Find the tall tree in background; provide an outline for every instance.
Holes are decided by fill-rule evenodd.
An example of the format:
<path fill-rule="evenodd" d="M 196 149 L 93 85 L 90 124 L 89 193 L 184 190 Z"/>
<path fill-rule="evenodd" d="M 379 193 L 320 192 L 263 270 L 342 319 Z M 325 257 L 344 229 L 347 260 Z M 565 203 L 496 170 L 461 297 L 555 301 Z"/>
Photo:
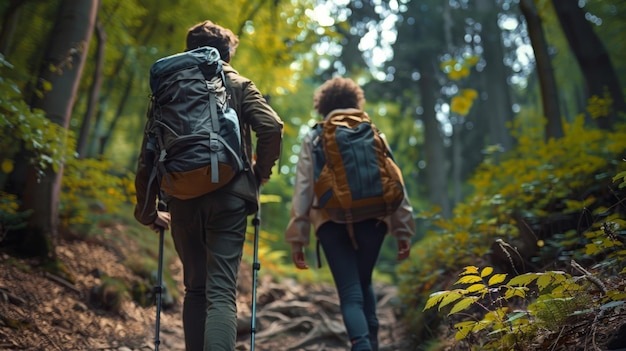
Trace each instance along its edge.
<path fill-rule="evenodd" d="M 6 53 L 13 37 L 13 34 L 16 28 L 19 17 L 19 13 L 21 8 L 25 1 L 21 0 L 10 0 L 7 5 L 7 8 L 2 19 L 3 25 L 0 29 L 0 53 L 7 55 Z"/>
<path fill-rule="evenodd" d="M 438 1 L 431 1 L 422 4 L 410 6 L 398 25 L 398 38 L 394 49 L 395 55 L 392 64 L 398 73 L 394 78 L 394 83 L 404 89 L 411 90 L 410 86 L 417 86 L 421 99 L 409 96 L 406 103 L 412 104 L 412 111 L 421 111 L 420 119 L 424 127 L 424 150 L 426 165 L 424 169 L 426 174 L 427 194 L 431 204 L 438 206 L 444 216 L 450 217 L 452 209 L 448 192 L 448 172 L 450 164 L 444 144 L 442 127 L 437 118 L 436 109 L 440 95 L 441 85 L 438 75 L 440 74 L 438 58 L 445 47 L 445 41 L 443 37 L 443 18 L 436 16 L 430 16 L 431 10 L 441 13 L 442 8 Z"/>
<path fill-rule="evenodd" d="M 79 158 L 83 159 L 88 156 L 87 153 L 87 142 L 90 136 L 92 122 L 96 113 L 96 109 L 99 101 L 103 77 L 103 70 L 105 54 L 106 40 L 107 37 L 102 23 L 98 20 L 95 27 L 95 36 L 97 40 L 95 54 L 95 69 L 92 78 L 92 82 L 89 91 L 87 106 L 77 139 L 77 143 L 76 150 Z"/>
<path fill-rule="evenodd" d="M 481 76 L 484 81 L 483 86 L 486 92 L 486 99 L 478 106 L 487 116 L 487 121 L 489 128 L 489 144 L 499 144 L 503 150 L 510 150 L 513 145 L 513 140 L 506 126 L 513 118 L 512 105 L 510 87 L 507 80 L 509 73 L 507 68 L 504 64 L 504 55 L 501 36 L 501 31 L 498 25 L 499 8 L 495 6 L 494 0 L 476 0 L 477 19 L 482 24 L 481 41 L 483 50 L 483 57 L 486 62 L 486 66 Z"/>
<path fill-rule="evenodd" d="M 598 116 L 596 120 L 598 127 L 605 129 L 610 129 L 616 120 L 619 113 L 626 113 L 626 104 L 618 76 L 605 47 L 595 32 L 591 24 L 585 17 L 585 10 L 578 5 L 578 1 L 571 1 L 553 0 L 552 3 L 562 28 L 585 79 L 586 93 L 588 97 L 596 96 L 602 99 L 607 91 L 612 100 L 612 111 L 605 116 Z"/>
<path fill-rule="evenodd" d="M 534 0 L 520 0 L 520 8 L 522 13 L 526 20 L 527 26 L 533 49 L 541 88 L 542 103 L 544 115 L 547 120 L 545 131 L 545 140 L 552 138 L 557 139 L 563 136 L 562 118 L 560 110 L 557 87 L 550 56 L 548 51 L 548 47 L 542 26 L 542 22 L 534 2 Z"/>
<path fill-rule="evenodd" d="M 60 3 L 59 11 L 38 76 L 38 93 L 33 96 L 31 107 L 43 110 L 50 121 L 68 129 L 71 114 L 94 27 L 99 0 L 65 0 Z M 29 165 L 27 175 L 22 185 L 22 210 L 32 210 L 24 240 L 34 239 L 40 244 L 47 241 L 54 243 L 57 237 L 58 209 L 61 180 L 64 168 L 55 169 L 49 166 L 43 173 Z M 40 254 L 52 254 L 54 251 L 48 251 Z"/>

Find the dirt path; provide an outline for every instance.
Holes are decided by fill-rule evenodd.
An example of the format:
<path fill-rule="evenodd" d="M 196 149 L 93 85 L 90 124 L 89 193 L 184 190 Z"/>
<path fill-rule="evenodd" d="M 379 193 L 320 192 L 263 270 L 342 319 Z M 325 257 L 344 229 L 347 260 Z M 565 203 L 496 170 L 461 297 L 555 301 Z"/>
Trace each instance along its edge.
<path fill-rule="evenodd" d="M 156 311 L 155 307 L 143 308 L 131 301 L 117 301 L 111 296 L 107 301 L 107 292 L 96 289 L 106 277 L 114 277 L 130 282 L 138 279 L 122 262 L 119 252 L 98 244 L 76 241 L 63 243 L 56 248 L 59 255 L 77 281 L 73 283 L 28 267 L 29 262 L 14 259 L 6 255 L 0 256 L 0 350 L 120 350 L 154 350 L 155 324 Z M 257 304 L 257 326 L 255 351 L 319 350 L 336 351 L 349 349 L 333 286 L 326 285 L 304 286 L 290 280 L 278 283 L 261 274 L 258 283 Z M 394 311 L 395 289 L 391 286 L 378 285 L 377 290 L 379 297 L 379 307 L 381 351 L 410 350 Z M 162 310 L 160 322 L 160 350 L 184 351 L 184 343 L 179 300 L 174 307 Z M 240 319 L 239 337 L 236 350 L 245 351 L 250 350 L 250 313 L 251 299 L 250 286 L 241 283 L 238 305 Z M 241 280 L 251 282 L 250 266 L 242 265 Z M 104 301 L 119 313 L 107 312 L 94 301 Z M 175 264 L 169 267 L 180 282 L 180 266 Z"/>

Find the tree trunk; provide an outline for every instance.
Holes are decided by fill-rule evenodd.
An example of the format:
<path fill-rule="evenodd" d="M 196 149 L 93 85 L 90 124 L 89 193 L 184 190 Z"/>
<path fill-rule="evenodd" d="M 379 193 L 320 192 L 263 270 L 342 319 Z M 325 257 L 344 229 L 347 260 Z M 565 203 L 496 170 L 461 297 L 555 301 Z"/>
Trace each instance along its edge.
<path fill-rule="evenodd" d="M 452 200 L 449 206 L 452 208 L 457 204 L 461 202 L 462 196 L 462 186 L 461 171 L 463 167 L 464 160 L 461 156 L 463 147 L 462 142 L 462 133 L 465 120 L 464 116 L 454 116 L 453 112 L 449 118 L 452 125 L 451 148 L 451 160 L 450 165 L 451 171 L 450 178 L 452 182 L 453 195 Z M 452 31 L 453 32 L 454 23 L 451 12 L 452 10 L 449 2 L 445 2 L 442 20 L 442 29 L 446 46 L 449 53 L 453 53 L 455 48 Z M 462 89 L 462 83 L 458 83 L 459 89 Z"/>
<path fill-rule="evenodd" d="M 431 203 L 440 207 L 442 214 L 445 218 L 450 218 L 452 212 L 448 192 L 448 176 L 447 167 L 448 163 L 444 144 L 442 138 L 440 125 L 435 113 L 436 99 L 434 95 L 440 88 L 436 84 L 434 64 L 432 60 L 436 55 L 427 55 L 423 51 L 417 60 L 421 78 L 418 82 L 420 89 L 422 101 L 424 108 L 422 119 L 424 124 L 426 163 L 425 171 L 427 176 L 428 194 Z"/>
<path fill-rule="evenodd" d="M 100 115 L 98 126 L 95 131 L 96 139 L 94 144 L 94 153 L 98 156 L 103 156 L 119 121 L 123 115 L 124 108 L 125 108 L 129 98 L 130 98 L 132 89 L 134 85 L 134 81 L 135 71 L 130 71 L 128 79 L 124 87 L 123 95 L 118 105 L 113 119 L 109 125 L 108 129 L 105 129 L 103 125 L 104 120 Z M 103 111 L 99 114 L 102 115 Z"/>
<path fill-rule="evenodd" d="M 586 20 L 584 10 L 578 6 L 578 1 L 553 0 L 552 2 L 564 33 L 581 69 L 585 80 L 587 97 L 596 96 L 603 98 L 606 90 L 610 95 L 613 101 L 612 110 L 608 116 L 602 116 L 596 119 L 597 126 L 604 129 L 610 129 L 617 118 L 618 114 L 626 112 L 626 104 L 619 80 L 605 47 L 593 29 L 592 25 Z"/>
<path fill-rule="evenodd" d="M 423 123 L 424 143 L 420 151 L 424 153 L 425 164 L 424 171 L 424 187 L 430 204 L 440 207 L 442 216 L 449 218 L 452 212 L 448 186 L 450 178 L 448 173 L 450 162 L 444 142 L 442 128 L 435 111 L 441 96 L 441 85 L 438 76 L 440 72 L 437 60 L 441 50 L 447 44 L 442 29 L 442 18 L 437 16 L 430 16 L 428 11 L 444 11 L 441 0 L 429 0 L 419 4 L 411 2 L 407 12 L 403 15 L 404 19 L 398 26 L 398 38 L 394 46 L 395 53 L 392 64 L 396 72 L 394 79 L 394 85 L 400 90 L 393 93 L 400 99 L 406 99 L 408 104 L 413 104 L 412 110 L 416 111 L 420 105 L 423 111 L 419 117 Z M 424 334 L 425 330 L 416 331 L 418 335 Z M 419 96 L 412 96 L 408 94 L 418 95 L 414 90 L 419 90 Z"/>
<path fill-rule="evenodd" d="M 31 107 L 43 109 L 51 122 L 58 124 L 67 129 L 69 124 L 72 109 L 93 31 L 98 5 L 98 0 L 66 0 L 61 3 L 59 13 L 54 26 L 39 74 L 38 82 L 50 82 L 52 89 L 40 97 L 35 95 Z M 57 239 L 58 209 L 62 172 L 62 167 L 56 171 L 49 167 L 41 174 L 31 167 L 26 178 L 22 200 L 22 210 L 34 211 L 29 219 L 27 235 L 36 242 L 43 240 L 53 245 Z M 54 253 L 51 246 L 39 246 L 50 250 L 45 254 L 50 255 Z M 56 68 L 51 71 L 50 67 Z"/>
<path fill-rule="evenodd" d="M 113 79 L 109 79 L 103 94 L 100 94 L 97 111 L 94 117 L 94 125 L 91 139 L 86 149 L 86 157 L 95 157 L 102 154 L 100 152 L 102 143 L 101 139 L 103 135 L 104 114 L 108 107 L 110 100 L 110 98 L 113 94 L 114 90 L 118 88 L 118 80 Z M 122 68 L 128 65 L 128 57 L 130 53 L 130 47 L 126 46 L 123 51 L 122 56 L 116 61 L 114 69 L 109 73 L 113 76 L 122 76 Z M 129 91 L 125 91 L 122 95 L 123 100 L 127 100 Z M 134 76 L 135 71 L 132 68 L 129 75 Z"/>
<path fill-rule="evenodd" d="M 93 82 L 91 87 L 87 105 L 87 109 L 84 116 L 77 142 L 77 153 L 79 158 L 86 158 L 86 153 L 87 145 L 91 130 L 91 125 L 99 98 L 101 89 L 103 74 L 103 68 L 105 56 L 104 51 L 106 44 L 107 37 L 103 26 L 98 22 L 95 27 L 96 37 L 98 41 L 95 57 L 96 63 L 95 62 L 96 68 L 93 77 Z"/>
<path fill-rule="evenodd" d="M 535 57 L 537 68 L 537 74 L 540 82 L 543 110 L 547 123 L 545 129 L 545 139 L 546 141 L 552 138 L 557 139 L 563 137 L 563 130 L 556 82 L 550 56 L 548 52 L 546 39 L 543 30 L 541 21 L 533 0 L 520 0 L 520 9 L 526 20 L 529 34 Z"/>
<path fill-rule="evenodd" d="M 484 58 L 487 63 L 482 77 L 488 82 L 485 84 L 487 96 L 486 100 L 481 100 L 481 104 L 488 104 L 488 110 L 487 119 L 489 130 L 487 143 L 494 145 L 500 145 L 504 151 L 510 150 L 513 145 L 513 140 L 506 124 L 513 119 L 511 96 L 511 91 L 507 79 L 510 73 L 504 64 L 504 51 L 502 46 L 501 31 L 497 23 L 498 10 L 494 5 L 494 0 L 478 0 L 476 3 L 476 8 L 479 14 L 484 29 L 481 34 L 484 52 Z"/>
<path fill-rule="evenodd" d="M 22 0 L 11 0 L 4 14 L 2 23 L 3 23 L 2 27 L 0 30 L 0 54 L 6 55 L 10 46 L 17 23 L 19 18 L 20 10 L 21 6 L 26 2 Z"/>

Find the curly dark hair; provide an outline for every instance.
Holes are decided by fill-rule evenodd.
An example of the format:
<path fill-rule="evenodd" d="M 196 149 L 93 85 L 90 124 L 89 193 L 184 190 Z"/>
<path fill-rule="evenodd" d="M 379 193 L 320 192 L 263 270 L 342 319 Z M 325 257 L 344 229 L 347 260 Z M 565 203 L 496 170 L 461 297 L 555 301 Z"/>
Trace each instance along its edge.
<path fill-rule="evenodd" d="M 321 85 L 315 92 L 313 98 L 313 102 L 314 108 L 321 116 L 326 117 L 332 111 L 336 109 L 354 108 L 358 109 L 362 109 L 365 102 L 364 93 L 362 89 L 356 82 L 349 78 L 338 77 L 334 77 Z"/>
<path fill-rule="evenodd" d="M 231 30 L 218 25 L 209 20 L 206 20 L 191 27 L 188 31 L 186 39 L 186 51 L 192 50 L 204 46 L 210 46 L 216 48 L 220 53 L 221 59 L 224 61 L 229 62 L 233 55 L 239 43 L 239 39 L 237 37 Z"/>

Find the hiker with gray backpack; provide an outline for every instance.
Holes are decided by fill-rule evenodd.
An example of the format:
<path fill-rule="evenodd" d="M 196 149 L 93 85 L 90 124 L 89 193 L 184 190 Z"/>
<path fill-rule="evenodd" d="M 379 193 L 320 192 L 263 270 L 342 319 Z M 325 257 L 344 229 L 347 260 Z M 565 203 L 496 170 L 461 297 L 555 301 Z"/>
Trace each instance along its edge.
<path fill-rule="evenodd" d="M 237 324 L 236 297 L 237 277 L 245 239 L 248 216 L 259 210 L 259 188 L 269 180 L 273 167 L 279 158 L 282 144 L 283 123 L 252 81 L 240 75 L 229 63 L 238 45 L 238 38 L 229 30 L 207 20 L 190 28 L 187 34 L 185 52 L 162 58 L 153 64 L 150 71 L 151 101 L 135 181 L 137 202 L 134 213 L 137 220 L 157 232 L 170 229 L 174 244 L 183 266 L 185 292 L 182 314 L 186 351 L 231 351 L 235 348 Z M 157 202 L 167 203 L 167 212 L 157 209 Z M 257 136 L 253 151 L 252 132 Z M 157 316 L 157 337 L 155 343 L 158 349 L 158 320 Z"/>
<path fill-rule="evenodd" d="M 349 78 L 336 77 L 327 81 L 315 91 L 313 100 L 315 110 L 324 118 L 304 137 L 297 165 L 290 220 L 286 230 L 286 241 L 291 244 L 293 264 L 299 269 L 308 269 L 303 249 L 310 244 L 310 231 L 313 226 L 317 242 L 317 264 L 321 266 L 319 246 L 322 248 L 337 289 L 343 321 L 350 341 L 352 351 L 379 351 L 378 334 L 379 324 L 376 312 L 377 299 L 372 284 L 372 274 L 385 236 L 388 232 L 396 238 L 398 250 L 397 260 L 405 260 L 410 254 L 410 238 L 414 235 L 415 229 L 411 206 L 406 195 L 401 172 L 395 163 L 387 142 L 363 109 L 365 100 L 363 91 L 359 85 Z"/>

